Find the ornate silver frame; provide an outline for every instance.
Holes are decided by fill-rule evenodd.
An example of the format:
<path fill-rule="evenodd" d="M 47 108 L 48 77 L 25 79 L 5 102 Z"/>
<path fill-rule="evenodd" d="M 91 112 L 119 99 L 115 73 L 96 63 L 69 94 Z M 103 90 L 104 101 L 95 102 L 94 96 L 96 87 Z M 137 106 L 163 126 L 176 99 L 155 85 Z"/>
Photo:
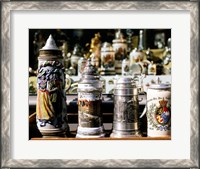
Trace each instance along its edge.
<path fill-rule="evenodd" d="M 178 1 L 174 2 L 170 1 L 154 1 L 150 2 L 146 1 L 102 1 L 101 3 L 93 1 L 70 1 L 64 2 L 58 1 L 50 2 L 34 1 L 30 2 L 26 1 L 15 1 L 3 0 L 1 3 L 2 7 L 1 24 L 1 47 L 2 51 L 1 56 L 1 101 L 1 151 L 1 167 L 6 168 L 41 168 L 43 167 L 60 168 L 69 167 L 67 168 L 88 167 L 104 167 L 108 168 L 112 167 L 142 168 L 146 167 L 157 168 L 198 168 L 199 166 L 199 154 L 198 150 L 199 146 L 199 39 L 199 15 L 198 17 L 199 10 L 198 8 L 199 2 L 191 1 Z M 82 160 L 79 159 L 75 160 L 65 160 L 61 159 L 57 160 L 44 160 L 40 159 L 34 160 L 25 160 L 27 159 L 19 160 L 11 159 L 10 132 L 10 119 L 11 115 L 10 112 L 11 108 L 10 97 L 12 97 L 10 79 L 10 69 L 11 71 L 10 63 L 11 59 L 10 58 L 10 18 L 12 10 L 37 10 L 86 10 L 150 10 L 190 10 L 190 28 L 191 60 L 191 70 L 190 85 L 191 91 L 190 108 L 191 106 L 190 115 L 191 128 L 190 133 L 190 140 L 191 144 L 189 145 L 191 149 L 190 155 L 190 159 L 170 160 L 149 160 L 145 159 L 141 160 L 134 159 L 118 160 L 111 159 L 99 160 L 92 160 L 88 159 Z"/>

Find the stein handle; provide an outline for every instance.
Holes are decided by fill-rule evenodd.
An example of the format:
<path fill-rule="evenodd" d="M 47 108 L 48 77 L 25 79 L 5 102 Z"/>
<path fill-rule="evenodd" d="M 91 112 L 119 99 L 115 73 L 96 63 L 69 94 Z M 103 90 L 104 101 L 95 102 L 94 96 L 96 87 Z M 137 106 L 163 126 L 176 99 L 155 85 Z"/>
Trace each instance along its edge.
<path fill-rule="evenodd" d="M 142 114 L 141 114 L 139 118 L 141 118 L 146 114 L 147 110 L 146 109 L 146 105 L 145 107 Z"/>

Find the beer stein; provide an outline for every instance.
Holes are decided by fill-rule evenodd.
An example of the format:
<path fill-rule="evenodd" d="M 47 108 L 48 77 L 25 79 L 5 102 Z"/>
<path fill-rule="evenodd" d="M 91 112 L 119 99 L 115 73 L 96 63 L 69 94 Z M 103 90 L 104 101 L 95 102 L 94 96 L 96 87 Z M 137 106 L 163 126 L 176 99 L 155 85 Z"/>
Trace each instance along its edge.
<path fill-rule="evenodd" d="M 130 63 L 131 65 L 137 62 L 139 62 L 143 61 L 144 57 L 144 53 L 136 48 L 132 50 L 130 54 Z"/>
<path fill-rule="evenodd" d="M 78 127 L 76 137 L 79 138 L 95 138 L 104 137 L 105 135 L 103 127 L 102 116 L 101 108 L 102 96 L 102 84 L 99 79 L 96 68 L 91 64 L 91 60 L 89 58 L 83 72 L 82 76 L 78 84 Z"/>
<path fill-rule="evenodd" d="M 165 49 L 163 59 L 163 64 L 162 62 L 163 66 L 163 74 L 167 75 L 171 74 L 171 38 L 169 38 L 168 41 L 168 45 Z"/>
<path fill-rule="evenodd" d="M 111 75 L 115 74 L 115 53 L 111 44 L 107 42 L 104 42 L 102 47 L 101 50 L 101 74 L 104 75 Z"/>
<path fill-rule="evenodd" d="M 98 56 L 97 58 L 97 54 L 96 56 L 93 52 L 90 56 L 91 60 L 91 64 L 97 68 L 98 70 L 100 65 L 100 60 Z"/>
<path fill-rule="evenodd" d="M 87 59 L 82 57 L 78 60 L 78 76 L 81 76 L 84 69 L 86 65 Z"/>
<path fill-rule="evenodd" d="M 147 125 L 148 125 L 147 130 L 147 136 L 153 137 L 170 136 L 171 134 L 171 88 L 169 84 L 154 84 L 149 87 L 147 91 L 147 103 L 146 107 Z"/>
<path fill-rule="evenodd" d="M 115 68 L 116 74 L 121 74 L 122 72 L 121 73 L 122 69 L 122 60 L 126 58 L 127 56 L 127 46 L 126 39 L 123 38 L 123 35 L 120 29 L 116 32 L 115 37 L 116 38 L 112 41 L 113 43 L 113 45 L 112 45 L 115 52 Z"/>
<path fill-rule="evenodd" d="M 129 70 L 130 72 L 130 63 L 129 58 L 128 60 L 127 58 L 123 60 L 122 63 L 122 75 L 129 75 L 130 74 Z"/>
<path fill-rule="evenodd" d="M 81 50 L 81 46 L 78 44 L 77 43 L 74 47 L 73 54 L 72 52 L 71 59 L 71 66 L 77 71 L 78 64 L 78 60 L 82 57 L 83 57 L 82 51 Z"/>
<path fill-rule="evenodd" d="M 148 66 L 148 75 L 156 75 L 156 64 L 152 63 L 154 62 L 152 60 Z"/>
<path fill-rule="evenodd" d="M 139 106 L 138 95 L 138 91 L 136 87 L 133 82 L 133 79 L 128 77 L 123 77 L 118 79 L 116 85 L 114 89 L 114 116 L 112 133 L 111 133 L 110 137 L 141 137 L 142 135 L 139 128 Z"/>
<path fill-rule="evenodd" d="M 44 137 L 48 137 L 55 136 L 53 137 L 64 136 L 69 130 L 67 122 L 67 118 L 66 101 L 64 89 L 65 89 L 65 77 L 64 72 L 65 70 L 63 64 L 63 59 L 61 51 L 57 47 L 54 40 L 50 34 L 44 47 L 39 51 L 38 63 L 37 88 L 37 93 L 36 114 L 36 118 L 37 126 L 39 130 Z"/>

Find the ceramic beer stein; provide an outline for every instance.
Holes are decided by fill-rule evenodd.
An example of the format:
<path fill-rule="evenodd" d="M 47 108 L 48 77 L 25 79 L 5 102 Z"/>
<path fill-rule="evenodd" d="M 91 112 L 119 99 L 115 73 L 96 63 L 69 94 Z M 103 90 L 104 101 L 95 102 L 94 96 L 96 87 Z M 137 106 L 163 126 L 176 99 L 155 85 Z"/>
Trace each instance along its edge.
<path fill-rule="evenodd" d="M 121 73 L 122 69 L 122 60 L 126 58 L 127 56 L 127 46 L 126 39 L 124 39 L 123 35 L 120 29 L 116 32 L 115 37 L 116 38 L 112 41 L 113 43 L 113 45 L 112 45 L 115 52 L 115 68 L 116 74 L 121 74 L 122 72 Z"/>
<path fill-rule="evenodd" d="M 127 58 L 123 60 L 122 63 L 122 75 L 124 76 L 125 75 L 129 75 L 130 73 L 130 63 L 129 58 L 128 60 Z"/>
<path fill-rule="evenodd" d="M 82 57 L 78 60 L 78 76 L 81 76 L 86 65 L 87 59 Z"/>
<path fill-rule="evenodd" d="M 148 66 L 148 75 L 156 75 L 156 64 L 152 63 L 154 62 L 152 60 Z"/>
<path fill-rule="evenodd" d="M 63 64 L 63 59 L 61 51 L 57 47 L 54 40 L 50 34 L 44 47 L 39 51 L 38 64 L 37 87 L 37 93 L 36 114 L 37 126 L 42 135 L 46 137 L 50 137 L 52 136 L 56 137 L 61 136 L 65 136 L 69 131 L 67 120 L 66 100 L 64 91 L 65 85 L 65 77 L 64 72 L 65 70 Z"/>
<path fill-rule="evenodd" d="M 134 49 L 130 52 L 130 63 L 131 65 L 138 62 L 142 62 L 144 58 L 144 53 L 136 48 Z"/>
<path fill-rule="evenodd" d="M 146 107 L 147 125 L 147 136 L 153 137 L 170 136 L 171 134 L 171 88 L 169 84 L 154 84 L 149 87 L 147 91 L 147 103 Z"/>
<path fill-rule="evenodd" d="M 79 138 L 93 138 L 104 137 L 105 135 L 103 125 L 101 108 L 102 96 L 102 84 L 100 80 L 99 79 L 97 72 L 96 67 L 91 64 L 91 60 L 89 58 L 83 72 L 82 76 L 78 84 L 78 127 L 76 137 Z"/>
<path fill-rule="evenodd" d="M 74 49 L 72 53 L 71 60 L 71 65 L 76 71 L 77 73 L 78 65 L 78 60 L 82 57 L 83 57 L 82 51 L 81 50 L 81 46 L 78 44 L 77 43 L 74 47 Z"/>
<path fill-rule="evenodd" d="M 104 42 L 102 47 L 101 50 L 101 75 L 114 75 L 115 73 L 115 53 L 111 44 L 107 42 Z"/>

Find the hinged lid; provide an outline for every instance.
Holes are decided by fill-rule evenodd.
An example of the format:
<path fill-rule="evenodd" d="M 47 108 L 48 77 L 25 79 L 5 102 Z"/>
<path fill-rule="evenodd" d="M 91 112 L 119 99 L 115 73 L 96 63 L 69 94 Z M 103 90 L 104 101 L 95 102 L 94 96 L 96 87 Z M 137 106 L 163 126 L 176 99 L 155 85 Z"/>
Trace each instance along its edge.
<path fill-rule="evenodd" d="M 122 77 L 118 79 L 115 86 L 114 91 L 114 95 L 138 95 L 138 91 L 134 81 L 133 78 L 127 77 Z"/>
<path fill-rule="evenodd" d="M 97 83 L 99 79 L 99 78 L 96 67 L 91 64 L 91 60 L 90 57 L 87 61 L 86 65 L 82 73 L 81 80 L 80 78 L 79 84 L 83 83 L 86 84 L 90 84 Z"/>
<path fill-rule="evenodd" d="M 153 84 L 149 86 L 149 89 L 166 89 L 171 88 L 171 85 L 170 84 L 166 84 L 160 83 L 162 84 Z"/>

